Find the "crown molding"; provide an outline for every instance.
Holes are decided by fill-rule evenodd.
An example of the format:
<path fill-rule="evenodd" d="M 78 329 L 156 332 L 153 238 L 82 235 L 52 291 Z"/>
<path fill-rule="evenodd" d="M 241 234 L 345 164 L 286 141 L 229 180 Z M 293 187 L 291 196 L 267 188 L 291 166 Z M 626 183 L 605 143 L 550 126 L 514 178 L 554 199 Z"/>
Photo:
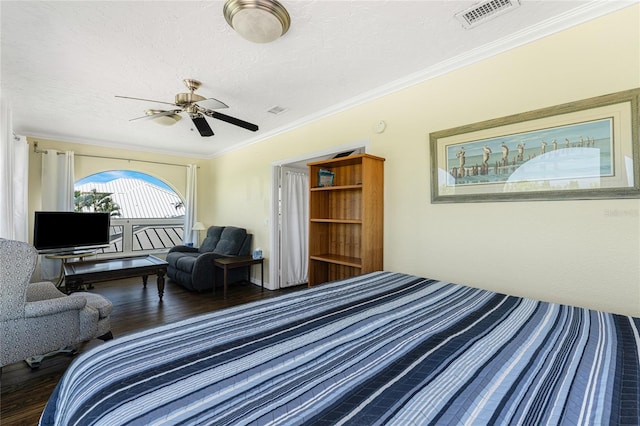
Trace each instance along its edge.
<path fill-rule="evenodd" d="M 210 158 L 215 158 L 284 133 L 363 104 L 424 82 L 527 44 L 566 30 L 573 27 L 640 3 L 640 0 L 594 0 L 570 11 L 547 20 L 537 25 L 529 27 L 476 49 L 464 53 L 402 78 L 398 79 L 340 103 L 302 118 L 285 126 L 278 128 L 225 150 L 217 152 Z"/>
<path fill-rule="evenodd" d="M 177 151 L 157 149 L 152 147 L 133 147 L 124 143 L 119 143 L 105 140 L 81 138 L 68 135 L 53 134 L 49 134 L 25 131 L 16 131 L 16 133 L 35 141 L 42 141 L 69 143 L 73 143 L 81 145 L 86 145 L 128 151 L 151 153 L 163 155 L 194 159 L 208 159 L 207 154 L 186 154 Z"/>
<path fill-rule="evenodd" d="M 542 22 L 537 25 L 526 28 L 478 48 L 474 49 L 392 82 L 360 95 L 332 108 L 336 113 L 352 107 L 390 94 L 427 81 L 503 53 L 590 21 L 639 3 L 640 0 L 623 0 L 619 1 L 605 0 L 594 0 L 580 7 Z"/>
<path fill-rule="evenodd" d="M 286 125 L 256 136 L 233 146 L 213 153 L 190 154 L 186 157 L 200 159 L 212 159 L 264 141 L 325 118 L 348 110 L 358 106 L 468 66 L 488 58 L 495 56 L 595 19 L 600 18 L 628 7 L 639 4 L 640 0 L 593 0 L 562 14 L 498 40 L 436 64 L 432 66 L 388 83 L 312 114 L 306 116 Z M 67 135 L 40 134 L 16 131 L 33 139 L 43 139 L 85 144 L 118 149 L 139 151 L 143 149 L 133 149 L 125 144 L 111 141 L 81 139 Z M 184 152 L 156 149 L 147 146 L 143 151 L 172 156 L 185 157 Z"/>

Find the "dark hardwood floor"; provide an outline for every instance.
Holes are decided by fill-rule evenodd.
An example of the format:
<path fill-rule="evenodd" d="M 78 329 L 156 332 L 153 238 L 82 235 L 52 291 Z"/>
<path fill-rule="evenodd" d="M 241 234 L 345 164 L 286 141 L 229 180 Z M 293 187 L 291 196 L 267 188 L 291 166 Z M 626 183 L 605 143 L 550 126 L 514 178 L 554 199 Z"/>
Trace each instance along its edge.
<path fill-rule="evenodd" d="M 111 317 L 111 329 L 115 337 L 200 314 L 265 298 L 276 297 L 286 292 L 298 290 L 307 286 L 283 290 L 261 292 L 260 287 L 247 283 L 237 283 L 230 285 L 227 299 L 222 299 L 222 291 L 203 293 L 190 293 L 169 280 L 166 283 L 163 301 L 159 302 L 154 276 L 150 276 L 148 285 L 145 289 L 140 278 L 135 278 L 99 283 L 90 291 L 105 296 L 115 305 Z M 73 360 L 74 356 L 58 355 L 43 362 L 40 368 L 32 371 L 24 361 L 3 367 L 0 378 L 0 425 L 36 425 L 47 401 L 58 381 L 68 366 Z M 101 344 L 101 340 L 94 340 L 79 346 L 80 352 Z"/>

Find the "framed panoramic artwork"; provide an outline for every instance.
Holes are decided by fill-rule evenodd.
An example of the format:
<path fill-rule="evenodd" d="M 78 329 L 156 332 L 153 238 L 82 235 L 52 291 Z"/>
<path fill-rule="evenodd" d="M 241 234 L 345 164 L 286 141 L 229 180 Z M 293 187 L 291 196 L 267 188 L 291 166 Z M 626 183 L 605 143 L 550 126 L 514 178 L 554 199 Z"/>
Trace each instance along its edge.
<path fill-rule="evenodd" d="M 640 198 L 639 108 L 640 89 L 630 90 L 440 131 L 430 134 L 431 175 L 432 203 L 483 202 L 498 201 L 624 198 Z"/>

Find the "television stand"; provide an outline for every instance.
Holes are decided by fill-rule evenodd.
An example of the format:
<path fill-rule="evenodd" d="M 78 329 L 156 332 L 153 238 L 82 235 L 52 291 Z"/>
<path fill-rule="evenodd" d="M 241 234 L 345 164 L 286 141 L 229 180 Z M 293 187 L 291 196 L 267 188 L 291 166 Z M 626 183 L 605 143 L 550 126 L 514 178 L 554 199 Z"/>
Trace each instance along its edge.
<path fill-rule="evenodd" d="M 44 256 L 49 259 L 61 260 L 60 274 L 55 285 L 58 288 L 60 288 L 65 280 L 64 265 L 69 262 L 70 259 L 76 259 L 82 260 L 87 257 L 95 255 L 97 251 L 90 249 L 86 249 L 82 250 L 76 250 L 68 252 L 63 252 L 48 254 Z"/>

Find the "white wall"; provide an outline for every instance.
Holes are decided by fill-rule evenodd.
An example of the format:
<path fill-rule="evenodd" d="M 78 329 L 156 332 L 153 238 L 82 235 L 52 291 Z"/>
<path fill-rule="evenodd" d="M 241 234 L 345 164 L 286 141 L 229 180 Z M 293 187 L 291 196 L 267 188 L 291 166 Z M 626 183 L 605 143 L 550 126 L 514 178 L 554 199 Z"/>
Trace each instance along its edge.
<path fill-rule="evenodd" d="M 385 158 L 385 270 L 406 272 L 485 288 L 497 291 L 640 316 L 640 200 L 619 200 L 490 203 L 472 204 L 430 204 L 428 134 L 435 131 L 629 89 L 640 87 L 640 6 L 636 5 L 618 12 L 338 114 L 213 160 L 202 176 L 200 215 L 205 222 L 246 227 L 255 234 L 255 243 L 269 256 L 270 166 L 272 162 L 367 138 L 371 141 L 371 153 Z M 373 122 L 381 119 L 388 123 L 387 130 L 380 135 L 372 131 Z"/>

